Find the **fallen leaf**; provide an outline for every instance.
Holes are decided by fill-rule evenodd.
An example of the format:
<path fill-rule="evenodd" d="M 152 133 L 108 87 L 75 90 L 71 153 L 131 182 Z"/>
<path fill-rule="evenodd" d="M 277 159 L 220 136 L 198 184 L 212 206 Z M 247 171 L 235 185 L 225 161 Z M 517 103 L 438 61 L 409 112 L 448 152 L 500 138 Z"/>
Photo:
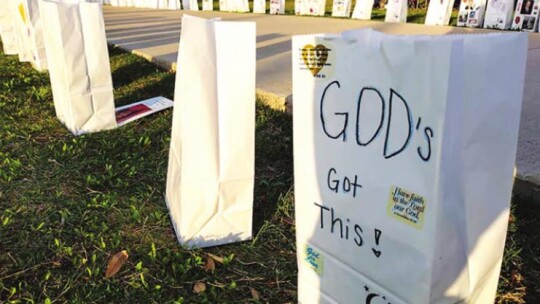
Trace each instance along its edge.
<path fill-rule="evenodd" d="M 206 289 L 206 284 L 200 281 L 198 282 L 196 282 L 193 288 L 193 290 L 195 293 L 199 294 L 205 291 Z"/>
<path fill-rule="evenodd" d="M 223 264 L 224 260 L 224 258 L 222 257 L 217 256 L 210 253 L 207 253 L 207 256 L 211 258 L 216 262 L 221 263 L 219 264 Z"/>
<path fill-rule="evenodd" d="M 294 226 L 295 224 L 295 220 L 293 218 L 289 217 L 283 217 L 282 219 L 282 223 L 283 222 L 290 225 Z"/>
<path fill-rule="evenodd" d="M 259 292 L 255 289 L 250 287 L 250 290 L 252 297 L 255 301 L 259 301 L 260 300 L 260 296 Z"/>
<path fill-rule="evenodd" d="M 214 259 L 210 256 L 208 255 L 204 266 L 204 270 L 207 272 L 209 271 L 213 272 L 215 269 L 215 264 Z"/>
<path fill-rule="evenodd" d="M 123 250 L 113 255 L 109 260 L 108 266 L 105 275 L 106 278 L 109 278 L 115 275 L 121 268 L 128 258 L 128 254 L 126 250 Z"/>

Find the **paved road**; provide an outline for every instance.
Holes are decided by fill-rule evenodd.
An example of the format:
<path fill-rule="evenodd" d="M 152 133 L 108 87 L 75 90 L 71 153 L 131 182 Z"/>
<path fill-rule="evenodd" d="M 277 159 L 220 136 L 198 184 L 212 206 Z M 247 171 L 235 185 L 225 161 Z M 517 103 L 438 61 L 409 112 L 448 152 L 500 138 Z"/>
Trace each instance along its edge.
<path fill-rule="evenodd" d="M 450 27 L 428 26 L 413 24 L 394 24 L 379 22 L 371 22 L 346 19 L 248 14 L 239 14 L 219 12 L 188 12 L 188 14 L 208 18 L 220 17 L 225 20 L 248 21 L 257 21 L 257 89 L 283 98 L 292 92 L 291 73 L 291 35 L 308 34 L 322 32 L 338 32 L 349 29 L 364 27 L 370 27 L 387 33 L 402 34 L 447 34 L 481 32 L 485 31 Z M 183 11 L 173 11 L 129 8 L 105 7 L 104 12 L 108 42 L 133 52 L 157 63 L 166 68 L 175 68 Z M 521 181 L 525 181 L 534 187 L 540 187 L 540 34 L 530 34 L 529 49 L 524 101 L 521 122 L 517 161 L 518 177 Z"/>

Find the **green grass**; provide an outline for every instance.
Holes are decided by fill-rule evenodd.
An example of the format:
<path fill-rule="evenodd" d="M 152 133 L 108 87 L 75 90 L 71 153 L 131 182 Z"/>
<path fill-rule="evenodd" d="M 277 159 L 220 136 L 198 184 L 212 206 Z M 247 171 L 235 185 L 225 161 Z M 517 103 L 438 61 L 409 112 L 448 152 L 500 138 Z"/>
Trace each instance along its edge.
<path fill-rule="evenodd" d="M 292 123 L 290 117 L 258 100 L 256 122 L 256 179 L 254 209 L 254 237 L 252 241 L 206 249 L 187 250 L 180 247 L 173 232 L 163 196 L 165 185 L 172 110 L 168 110 L 131 123 L 115 130 L 74 137 L 56 120 L 47 74 L 35 72 L 28 64 L 18 62 L 17 57 L 0 55 L 0 303 L 258 303 L 296 303 L 296 276 L 292 160 Z M 540 269 L 540 212 L 525 202 L 515 202 L 499 290 L 498 303 L 539 303 Z M 162 71 L 152 64 L 136 56 L 111 48 L 111 64 L 117 105 L 124 104 L 159 95 L 173 98 L 174 74 Z M 109 257 L 122 250 L 127 250 L 130 258 L 117 275 L 107 280 L 104 276 Z M 224 259 L 213 271 L 204 268 L 208 252 Z M 193 289 L 196 282 L 205 282 L 206 291 L 198 295 Z"/>

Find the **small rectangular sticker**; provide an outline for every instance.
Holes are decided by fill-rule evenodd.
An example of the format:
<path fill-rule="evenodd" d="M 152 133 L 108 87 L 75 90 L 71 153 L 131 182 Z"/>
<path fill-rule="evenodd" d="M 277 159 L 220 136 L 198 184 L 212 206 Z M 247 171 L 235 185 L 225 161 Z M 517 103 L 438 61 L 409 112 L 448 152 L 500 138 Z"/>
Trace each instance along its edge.
<path fill-rule="evenodd" d="M 424 215 L 426 206 L 426 202 L 425 198 L 417 194 L 399 187 L 392 186 L 390 190 L 388 203 L 387 206 L 387 211 L 388 215 L 402 222 L 418 229 L 422 229 L 424 222 Z"/>
<path fill-rule="evenodd" d="M 324 259 L 323 255 L 312 247 L 308 245 L 306 245 L 304 251 L 304 255 L 303 259 L 306 264 L 307 264 L 309 268 L 313 269 L 318 275 L 322 275 L 324 271 Z"/>

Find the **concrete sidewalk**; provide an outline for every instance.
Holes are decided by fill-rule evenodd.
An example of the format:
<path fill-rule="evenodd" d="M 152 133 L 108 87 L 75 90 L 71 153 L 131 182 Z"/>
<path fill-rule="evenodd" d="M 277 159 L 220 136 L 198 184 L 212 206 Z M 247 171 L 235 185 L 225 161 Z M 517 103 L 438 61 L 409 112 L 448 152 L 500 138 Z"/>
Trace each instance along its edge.
<path fill-rule="evenodd" d="M 373 28 L 383 32 L 397 34 L 427 34 L 434 35 L 487 32 L 487 30 L 475 30 L 462 28 L 411 24 L 400 24 L 343 19 L 297 16 L 285 16 L 215 12 L 201 12 L 189 11 L 188 14 L 206 18 L 220 17 L 224 20 L 247 21 L 255 21 L 257 25 L 257 88 L 259 92 L 267 93 L 283 98 L 292 92 L 291 55 L 291 35 L 340 32 L 344 30 L 365 27 Z M 146 58 L 168 69 L 175 69 L 183 11 L 174 11 L 111 7 L 105 6 L 104 11 L 108 42 Z M 540 201 L 540 193 L 534 190 L 540 189 L 540 34 L 530 34 L 528 61 L 517 158 L 518 178 L 521 182 L 516 186 L 525 194 L 535 196 L 534 200 Z"/>

